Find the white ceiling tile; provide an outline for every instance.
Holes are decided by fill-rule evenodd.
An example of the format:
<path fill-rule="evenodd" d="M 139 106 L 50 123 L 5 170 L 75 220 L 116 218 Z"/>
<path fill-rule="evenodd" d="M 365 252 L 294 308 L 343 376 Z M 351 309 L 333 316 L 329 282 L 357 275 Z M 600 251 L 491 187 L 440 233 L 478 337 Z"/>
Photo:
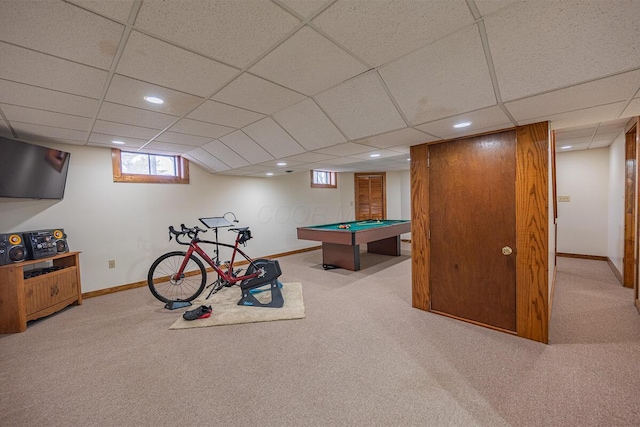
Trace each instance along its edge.
<path fill-rule="evenodd" d="M 94 98 L 99 98 L 108 76 L 108 72 L 94 68 L 7 44 L 0 42 L 0 78 L 83 96 Z"/>
<path fill-rule="evenodd" d="M 561 138 L 556 140 L 556 146 L 560 148 L 564 146 L 576 146 L 587 145 L 591 142 L 592 138 L 591 136 L 581 136 L 583 137 Z"/>
<path fill-rule="evenodd" d="M 507 101 L 575 84 L 639 67 L 640 59 L 636 47 L 640 45 L 640 1 L 582 1 L 572 7 L 564 2 L 533 1 L 519 3 L 501 10 L 485 19 L 487 33 L 498 82 L 503 100 Z"/>
<path fill-rule="evenodd" d="M 407 128 L 395 131 L 355 141 L 354 142 L 380 148 L 388 148 L 400 145 L 405 145 L 409 146 L 433 141 L 438 139 L 425 134 L 417 130 L 410 128 Z"/>
<path fill-rule="evenodd" d="M 220 172 L 220 174 L 225 175 L 240 176 L 244 176 L 253 174 L 259 171 L 251 170 L 247 170 L 244 168 L 239 168 L 237 169 L 232 169 Z"/>
<path fill-rule="evenodd" d="M 315 96 L 315 99 L 321 107 L 344 133 L 351 139 L 356 139 L 397 129 L 406 127 L 406 124 L 385 91 L 379 81 L 375 72 L 370 72 L 347 81 L 340 85 Z"/>
<path fill-rule="evenodd" d="M 372 161 L 377 162 L 380 160 L 388 158 L 396 157 L 398 156 L 398 152 L 383 149 L 371 150 L 371 147 L 369 147 L 369 151 L 364 153 L 356 154 L 351 155 L 350 157 L 362 160 Z M 372 155 L 377 155 L 376 157 L 372 157 Z"/>
<path fill-rule="evenodd" d="M 144 146 L 142 149 L 143 152 L 150 153 L 159 153 L 171 155 L 180 155 L 186 151 L 193 148 L 192 146 L 175 143 L 155 141 L 152 141 Z"/>
<path fill-rule="evenodd" d="M 185 134 L 181 133 L 167 131 L 158 136 L 154 141 L 162 142 L 173 143 L 181 145 L 200 146 L 206 144 L 212 140 L 212 138 Z"/>
<path fill-rule="evenodd" d="M 126 23 L 135 0 L 111 0 L 107 1 L 101 0 L 66 0 L 84 8 L 92 11 L 122 23 Z"/>
<path fill-rule="evenodd" d="M 89 137 L 89 145 L 96 144 L 109 146 L 113 148 L 118 148 L 125 151 L 130 150 L 134 148 L 136 149 L 141 147 L 149 141 L 146 139 L 142 139 L 126 137 L 110 134 L 104 134 L 92 132 Z M 114 140 L 124 142 L 126 143 L 122 145 L 112 144 Z"/>
<path fill-rule="evenodd" d="M 478 29 L 474 25 L 451 35 L 382 68 L 380 74 L 406 117 L 413 124 L 418 124 L 497 104 Z"/>
<path fill-rule="evenodd" d="M 404 146 L 398 146 L 394 147 L 389 147 L 388 149 L 396 153 L 409 154 L 410 152 L 410 147 Z"/>
<path fill-rule="evenodd" d="M 236 168 L 243 167 L 249 165 L 249 163 L 239 155 L 223 143 L 217 140 L 206 144 L 200 147 L 205 150 L 232 168 Z"/>
<path fill-rule="evenodd" d="M 580 126 L 582 127 L 560 129 L 556 131 L 556 140 L 564 139 L 587 137 L 590 139 L 596 131 L 596 126 Z"/>
<path fill-rule="evenodd" d="M 39 125 L 78 130 L 84 131 L 88 131 L 92 123 L 92 119 L 83 117 L 23 107 L 4 104 L 0 104 L 0 107 L 10 122 L 13 123 L 14 121 Z"/>
<path fill-rule="evenodd" d="M 214 1 L 204 0 L 174 0 L 169 2 L 143 2 L 135 23 L 136 27 L 146 30 L 165 39 L 207 55 L 213 58 L 238 67 L 246 66 L 296 27 L 300 21 L 274 3 L 261 0 L 245 0 L 241 1 L 229 0 Z"/>
<path fill-rule="evenodd" d="M 230 133 L 234 131 L 234 128 L 228 127 L 206 122 L 187 119 L 182 119 L 168 130 L 172 131 L 187 134 L 213 138 L 217 138 Z"/>
<path fill-rule="evenodd" d="M 351 164 L 356 163 L 361 161 L 362 160 L 351 157 L 336 157 L 332 158 L 319 161 L 321 163 L 328 166 L 334 166 Z"/>
<path fill-rule="evenodd" d="M 620 101 L 626 101 L 637 89 L 640 79 L 640 69 L 636 71 L 590 82 L 532 97 L 506 103 L 505 105 L 516 121 L 520 121 L 552 114 L 557 114 Z"/>
<path fill-rule="evenodd" d="M 334 155 L 322 154 L 315 152 L 307 152 L 287 157 L 285 161 L 309 162 L 319 162 L 328 160 L 337 157 Z"/>
<path fill-rule="evenodd" d="M 44 110 L 87 117 L 93 117 L 98 109 L 99 101 L 95 99 L 60 92 L 0 79 L 0 102 Z"/>
<path fill-rule="evenodd" d="M 298 161 L 294 161 L 288 158 L 286 160 L 280 159 L 275 159 L 264 162 L 259 165 L 271 168 L 272 169 L 278 169 L 287 170 L 305 163 Z M 280 167 L 279 163 L 286 163 Z"/>
<path fill-rule="evenodd" d="M 621 129 L 623 129 L 628 121 L 628 119 L 623 118 L 612 120 L 600 122 L 597 133 L 604 133 L 617 132 Z"/>
<path fill-rule="evenodd" d="M 133 31 L 119 62 L 116 72 L 123 75 L 198 96 L 207 97 L 240 72 L 236 69 L 140 33 Z M 150 64 L 157 64 L 157 66 L 150 66 Z"/>
<path fill-rule="evenodd" d="M 613 139 L 609 140 L 593 141 L 592 142 L 589 146 L 589 149 L 600 148 L 604 147 L 608 147 L 613 141 Z"/>
<path fill-rule="evenodd" d="M 178 119 L 178 117 L 151 111 L 108 102 L 104 102 L 101 107 L 98 116 L 101 120 L 139 126 L 161 130 L 170 125 Z"/>
<path fill-rule="evenodd" d="M 87 136 L 87 132 L 83 131 L 53 127 L 17 122 L 13 122 L 11 125 L 18 135 L 18 139 L 26 139 L 40 141 L 61 142 L 62 140 L 79 141 L 84 141 Z"/>
<path fill-rule="evenodd" d="M 314 19 L 313 23 L 326 33 L 372 66 L 378 66 L 436 40 L 453 31 L 473 23 L 473 16 L 464 0 L 432 1 L 409 1 L 401 2 L 385 0 L 363 1 L 338 1 Z"/>
<path fill-rule="evenodd" d="M 640 115 L 640 98 L 634 98 L 625 109 L 620 116 L 625 117 L 629 117 L 636 116 Z"/>
<path fill-rule="evenodd" d="M 262 114 L 251 111 L 209 100 L 208 100 L 186 116 L 189 118 L 232 127 L 235 128 L 241 128 L 260 119 L 266 117 Z"/>
<path fill-rule="evenodd" d="M 229 166 L 202 148 L 201 147 L 194 150 L 189 151 L 188 154 L 200 163 L 215 171 L 222 171 L 230 169 Z"/>
<path fill-rule="evenodd" d="M 481 133 L 489 130 L 502 129 L 514 126 L 499 106 L 495 106 L 480 110 L 455 116 L 421 125 L 415 127 L 435 136 L 446 139 L 472 134 Z M 463 128 L 455 128 L 452 126 L 462 122 L 472 122 L 470 126 Z"/>
<path fill-rule="evenodd" d="M 273 169 L 273 166 L 255 165 L 244 167 L 238 169 L 249 173 L 262 172 L 268 171 Z"/>
<path fill-rule="evenodd" d="M 310 95 L 316 94 L 360 73 L 367 71 L 367 67 L 330 41 L 309 27 L 303 28 L 254 65 L 249 71 L 260 76 L 305 94 Z"/>
<path fill-rule="evenodd" d="M 521 0 L 475 0 L 475 3 L 479 11 L 482 16 L 486 16 L 496 11 L 504 8 Z"/>
<path fill-rule="evenodd" d="M 609 133 L 607 134 L 600 134 L 602 135 L 595 134 L 591 142 L 593 146 L 594 143 L 600 144 L 604 142 L 607 146 L 608 145 L 616 139 L 616 137 L 621 133 Z"/>
<path fill-rule="evenodd" d="M 281 158 L 300 153 L 305 151 L 303 147 L 298 143 L 289 135 L 271 118 L 265 118 L 244 128 L 243 131 L 250 137 L 259 144 L 275 158 Z"/>
<path fill-rule="evenodd" d="M 330 154 L 332 155 L 347 156 L 364 153 L 372 151 L 372 148 L 369 146 L 353 143 L 344 143 L 328 148 L 316 150 L 317 153 Z"/>
<path fill-rule="evenodd" d="M 618 119 L 619 112 L 622 108 L 625 102 L 620 102 L 601 106 L 588 108 L 571 112 L 552 115 L 540 117 L 524 121 L 518 123 L 521 125 L 550 120 L 550 129 L 559 129 L 563 128 L 589 124 L 595 121 Z"/>
<path fill-rule="evenodd" d="M 177 116 L 182 116 L 197 106 L 204 99 L 187 94 L 115 74 L 106 95 L 105 100 L 134 107 L 155 111 Z M 144 96 L 155 96 L 164 100 L 164 104 L 150 104 L 144 100 Z"/>
<path fill-rule="evenodd" d="M 326 0 L 282 0 L 281 2 L 303 17 L 305 18 L 309 16 L 316 11 L 321 7 L 330 2 Z"/>
<path fill-rule="evenodd" d="M 220 138 L 222 142 L 249 162 L 252 164 L 260 163 L 274 158 L 271 154 L 270 154 L 253 140 L 241 131 L 237 131 Z"/>
<path fill-rule="evenodd" d="M 313 150 L 341 143 L 347 141 L 336 127 L 332 123 L 312 99 L 308 99 L 300 103 L 294 105 L 273 115 L 274 119 L 307 150 Z"/>
<path fill-rule="evenodd" d="M 303 100 L 304 96 L 283 87 L 246 73 L 244 73 L 215 95 L 212 99 L 218 101 L 266 114 L 271 114 L 293 104 Z"/>
<path fill-rule="evenodd" d="M 588 141 L 587 143 L 577 144 L 572 146 L 568 148 L 564 148 L 558 147 L 556 148 L 556 152 L 557 152 L 559 156 L 572 151 L 576 151 L 586 149 L 590 146 L 589 145 Z"/>
<path fill-rule="evenodd" d="M 150 139 L 157 135 L 159 131 L 155 129 L 112 122 L 100 120 L 96 120 L 92 132 L 141 139 Z"/>
<path fill-rule="evenodd" d="M 115 56 L 120 39 L 124 30 L 124 26 L 64 2 L 42 1 L 3 1 L 0 16 L 0 40 L 81 63 L 108 70 Z"/>

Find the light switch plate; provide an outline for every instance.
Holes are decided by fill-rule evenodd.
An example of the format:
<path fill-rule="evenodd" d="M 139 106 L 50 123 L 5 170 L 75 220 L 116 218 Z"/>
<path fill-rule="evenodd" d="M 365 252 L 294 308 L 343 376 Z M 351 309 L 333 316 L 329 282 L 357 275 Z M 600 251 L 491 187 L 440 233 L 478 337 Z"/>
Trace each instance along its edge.
<path fill-rule="evenodd" d="M 558 202 L 570 202 L 570 196 L 568 195 L 562 195 L 558 196 Z"/>

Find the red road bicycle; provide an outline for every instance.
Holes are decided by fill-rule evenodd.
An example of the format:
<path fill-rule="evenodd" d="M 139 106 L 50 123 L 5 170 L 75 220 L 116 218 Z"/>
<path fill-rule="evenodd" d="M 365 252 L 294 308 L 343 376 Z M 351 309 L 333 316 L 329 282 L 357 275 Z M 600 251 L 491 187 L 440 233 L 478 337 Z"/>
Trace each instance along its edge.
<path fill-rule="evenodd" d="M 242 291 L 242 297 L 238 305 L 273 307 L 282 307 L 284 302 L 280 289 L 282 285 L 277 279 L 281 274 L 278 261 L 266 259 L 252 259 L 239 248 L 252 238 L 249 227 L 231 228 L 227 230 L 237 233 L 234 246 L 218 241 L 218 227 L 227 227 L 233 224 L 221 217 L 199 219 L 203 224 L 215 230 L 216 241 L 202 240 L 198 235 L 208 231 L 197 226 L 189 228 L 182 224 L 179 231 L 172 226 L 168 227 L 170 241 L 174 236 L 179 244 L 188 246 L 187 251 L 174 251 L 164 254 L 155 260 L 150 268 L 147 281 L 151 292 L 156 298 L 166 303 L 165 308 L 175 308 L 188 305 L 202 293 L 206 287 L 212 287 L 207 299 L 224 287 L 239 285 Z M 271 291 L 271 302 L 261 302 L 253 295 L 258 289 L 269 284 Z M 232 249 L 231 260 L 220 264 L 219 257 L 220 246 Z M 217 275 L 217 279 L 207 286 L 207 271 L 202 260 L 211 267 L 208 269 Z M 244 258 L 243 264 L 248 264 L 245 272 L 234 267 L 238 253 Z M 200 246 L 202 243 L 215 245 L 214 257 L 210 257 Z M 188 242 L 183 236 L 189 237 Z"/>

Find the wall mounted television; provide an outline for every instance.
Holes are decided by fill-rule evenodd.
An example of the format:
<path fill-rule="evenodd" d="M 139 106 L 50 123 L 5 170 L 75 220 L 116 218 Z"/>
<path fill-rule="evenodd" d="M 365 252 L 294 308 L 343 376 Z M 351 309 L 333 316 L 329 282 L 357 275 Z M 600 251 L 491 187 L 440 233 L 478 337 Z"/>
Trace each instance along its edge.
<path fill-rule="evenodd" d="M 0 137 L 0 197 L 5 198 L 59 199 L 63 199 L 70 159 L 70 153 L 11 139 Z"/>

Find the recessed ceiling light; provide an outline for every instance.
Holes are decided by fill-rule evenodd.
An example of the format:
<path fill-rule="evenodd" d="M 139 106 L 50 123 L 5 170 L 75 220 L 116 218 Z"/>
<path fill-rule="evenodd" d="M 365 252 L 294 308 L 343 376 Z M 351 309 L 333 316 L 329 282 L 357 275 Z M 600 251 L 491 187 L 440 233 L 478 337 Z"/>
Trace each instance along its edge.
<path fill-rule="evenodd" d="M 382 154 L 375 153 L 373 154 L 372 154 L 369 156 L 373 158 L 377 157 L 380 157 L 381 155 Z"/>
<path fill-rule="evenodd" d="M 277 165 L 280 166 L 285 166 L 288 164 L 285 162 L 278 162 Z"/>
<path fill-rule="evenodd" d="M 157 104 L 162 104 L 165 102 L 160 98 L 152 96 L 146 96 L 145 95 L 144 100 L 150 103 Z"/>
<path fill-rule="evenodd" d="M 407 161 L 411 161 L 411 158 L 407 158 Z"/>
<path fill-rule="evenodd" d="M 452 126 L 455 128 L 462 128 L 470 126 L 473 123 L 469 122 L 460 122 L 462 123 L 458 123 Z"/>
<path fill-rule="evenodd" d="M 271 176 L 275 175 L 271 172 L 266 173 L 267 176 Z"/>
<path fill-rule="evenodd" d="M 116 140 L 113 140 L 112 143 L 114 144 L 121 145 L 125 145 L 125 142 Z"/>
<path fill-rule="evenodd" d="M 568 149 L 573 147 L 570 145 L 565 146 L 559 147 L 562 149 Z"/>

